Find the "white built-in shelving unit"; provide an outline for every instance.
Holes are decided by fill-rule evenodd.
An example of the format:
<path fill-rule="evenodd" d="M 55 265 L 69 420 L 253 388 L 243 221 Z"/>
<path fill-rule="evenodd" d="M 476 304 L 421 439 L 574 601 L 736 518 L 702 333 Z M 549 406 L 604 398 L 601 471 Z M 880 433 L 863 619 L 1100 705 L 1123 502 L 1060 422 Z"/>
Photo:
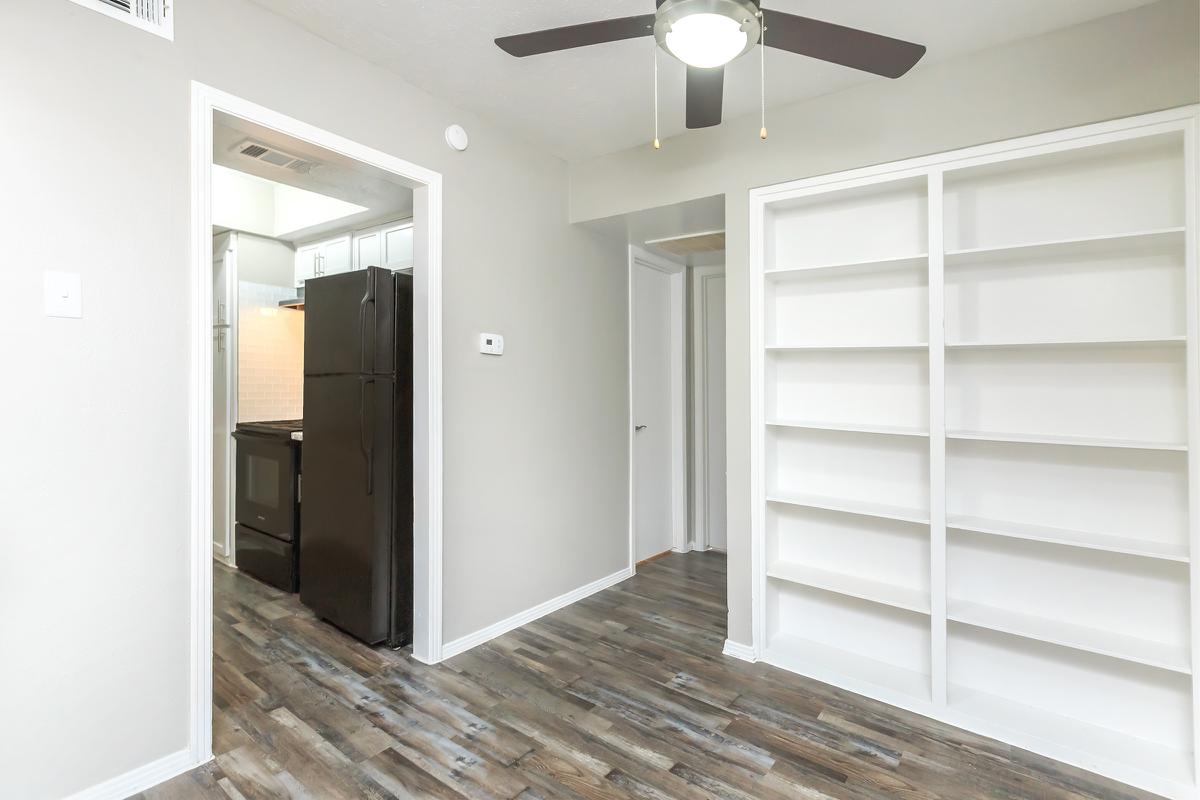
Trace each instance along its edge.
<path fill-rule="evenodd" d="M 755 190 L 751 194 L 754 651 L 764 661 L 1176 798 L 1197 798 L 1198 696 L 1192 669 L 1200 657 L 1200 332 L 1197 325 L 1197 110 L 1186 108 Z"/>

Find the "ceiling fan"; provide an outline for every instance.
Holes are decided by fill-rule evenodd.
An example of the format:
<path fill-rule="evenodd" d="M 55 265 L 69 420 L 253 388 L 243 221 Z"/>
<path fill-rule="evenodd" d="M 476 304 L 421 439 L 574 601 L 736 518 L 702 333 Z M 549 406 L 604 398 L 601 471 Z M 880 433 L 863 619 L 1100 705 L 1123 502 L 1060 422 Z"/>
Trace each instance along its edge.
<path fill-rule="evenodd" d="M 686 94 L 686 127 L 701 128 L 719 125 L 722 117 L 724 66 L 762 42 L 772 47 L 895 79 L 909 71 L 925 55 L 925 46 L 831 23 L 762 8 L 759 0 L 656 0 L 656 13 L 580 24 L 499 38 L 494 42 L 508 54 L 521 57 L 652 35 L 664 50 L 687 65 Z"/>

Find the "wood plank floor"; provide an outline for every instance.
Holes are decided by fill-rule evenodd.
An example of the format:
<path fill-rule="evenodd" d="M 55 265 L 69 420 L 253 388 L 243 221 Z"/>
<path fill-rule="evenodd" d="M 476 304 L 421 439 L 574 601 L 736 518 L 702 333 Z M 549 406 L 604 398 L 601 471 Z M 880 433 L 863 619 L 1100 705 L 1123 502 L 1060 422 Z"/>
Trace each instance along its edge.
<path fill-rule="evenodd" d="M 636 577 L 433 668 L 400 653 L 364 647 L 313 618 L 295 599 L 221 566 L 216 569 L 214 669 L 216 761 L 138 796 L 147 800 L 202 798 L 544 798 L 733 798 L 737 800 L 996 799 L 1080 800 L 1087 798 L 1146 800 L 1149 796 L 1071 768 L 763 665 L 752 665 L 721 655 L 726 620 L 724 556 L 697 553 L 667 557 L 644 566 Z"/>

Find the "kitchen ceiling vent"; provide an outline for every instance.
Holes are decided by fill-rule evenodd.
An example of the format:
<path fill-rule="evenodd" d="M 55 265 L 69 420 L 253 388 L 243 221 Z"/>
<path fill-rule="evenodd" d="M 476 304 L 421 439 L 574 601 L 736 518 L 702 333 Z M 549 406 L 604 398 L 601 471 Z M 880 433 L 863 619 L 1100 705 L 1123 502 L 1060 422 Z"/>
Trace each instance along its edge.
<path fill-rule="evenodd" d="M 302 174 L 308 174 L 316 164 L 312 161 L 296 157 L 257 141 L 247 139 L 235 146 L 233 150 L 243 156 L 266 163 L 278 168 L 285 169 Z"/>
<path fill-rule="evenodd" d="M 71 0 L 77 4 L 91 9 L 168 39 L 173 39 L 173 0 Z"/>

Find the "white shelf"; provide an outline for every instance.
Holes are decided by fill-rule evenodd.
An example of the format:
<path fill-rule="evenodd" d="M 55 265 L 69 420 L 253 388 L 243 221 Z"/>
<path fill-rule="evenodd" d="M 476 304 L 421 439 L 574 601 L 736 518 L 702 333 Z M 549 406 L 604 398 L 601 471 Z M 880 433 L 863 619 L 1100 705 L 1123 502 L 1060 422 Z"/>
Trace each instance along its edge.
<path fill-rule="evenodd" d="M 1039 251 L 1052 252 L 1060 250 L 1111 252 L 1120 247 L 1139 246 L 1162 246 L 1168 244 L 1183 244 L 1186 230 L 1183 226 L 1115 234 L 1020 243 L 1000 246 L 947 250 L 944 255 L 946 265 L 988 260 L 1007 255 L 1035 255 Z"/>
<path fill-rule="evenodd" d="M 763 655 L 763 661 L 822 681 L 871 695 L 878 694 L 871 689 L 879 688 L 885 697 L 897 696 L 909 699 L 930 700 L 930 677 L 925 674 L 799 637 L 783 634 L 773 635 Z"/>
<path fill-rule="evenodd" d="M 870 260 L 832 263 L 803 267 L 767 269 L 764 273 L 767 279 L 799 277 L 816 273 L 839 272 L 867 272 L 900 269 L 916 266 L 926 266 L 928 259 L 927 254 L 914 255 Z"/>
<path fill-rule="evenodd" d="M 1187 451 L 1187 445 L 1183 443 L 1161 442 L 1061 435 L 990 432 L 963 430 L 947 430 L 946 439 L 1025 444 L 1074 446 L 1144 450 Z"/>
<path fill-rule="evenodd" d="M 1187 647 L 1148 640 L 1109 631 L 970 602 L 947 599 L 947 619 L 960 623 L 1104 656 L 1110 657 L 1183 674 L 1191 674 L 1190 660 Z"/>
<path fill-rule="evenodd" d="M 1055 544 L 1067 546 L 1184 563 L 1189 561 L 1187 545 L 1152 541 L 1127 537 L 1095 533 L 961 515 L 949 514 L 946 519 L 946 527 L 981 534 Z"/>
<path fill-rule="evenodd" d="M 769 352 L 785 353 L 790 352 L 831 351 L 907 350 L 920 350 L 929 348 L 927 343 L 913 342 L 900 342 L 896 343 L 876 343 L 842 344 L 821 343 L 789 345 L 768 345 L 765 349 Z"/>
<path fill-rule="evenodd" d="M 765 499 L 770 502 L 802 507 L 923 524 L 929 524 L 929 511 L 905 507 L 873 503 L 859 500 L 827 497 L 807 494 L 787 494 L 776 492 L 770 492 Z"/>
<path fill-rule="evenodd" d="M 1182 345 L 1186 343 L 1186 336 L 1172 336 L 1168 337 L 1091 339 L 1064 340 L 1057 339 L 997 342 L 972 342 L 966 341 L 946 342 L 945 347 L 949 349 L 979 348 L 984 349 L 1013 349 L 1043 347 L 1149 347 Z"/>
<path fill-rule="evenodd" d="M 789 562 L 775 561 L 767 570 L 768 577 L 794 584 L 868 601 L 921 614 L 930 614 L 930 601 L 928 593 L 884 582 Z"/>
<path fill-rule="evenodd" d="M 854 433 L 918 437 L 929 437 L 928 431 L 913 427 L 813 421 L 773 419 L 766 422 L 766 426 L 797 429 L 834 431 Z"/>
<path fill-rule="evenodd" d="M 1020 741 L 1030 737 L 1037 739 L 1061 758 L 1090 765 L 1096 759 L 1136 770 L 1159 780 L 1186 786 L 1193 785 L 1193 761 L 1191 753 L 1175 749 L 1009 700 L 1005 698 L 961 686 L 950 685 L 949 692 L 951 712 L 983 723 L 983 728 L 994 735 Z"/>

